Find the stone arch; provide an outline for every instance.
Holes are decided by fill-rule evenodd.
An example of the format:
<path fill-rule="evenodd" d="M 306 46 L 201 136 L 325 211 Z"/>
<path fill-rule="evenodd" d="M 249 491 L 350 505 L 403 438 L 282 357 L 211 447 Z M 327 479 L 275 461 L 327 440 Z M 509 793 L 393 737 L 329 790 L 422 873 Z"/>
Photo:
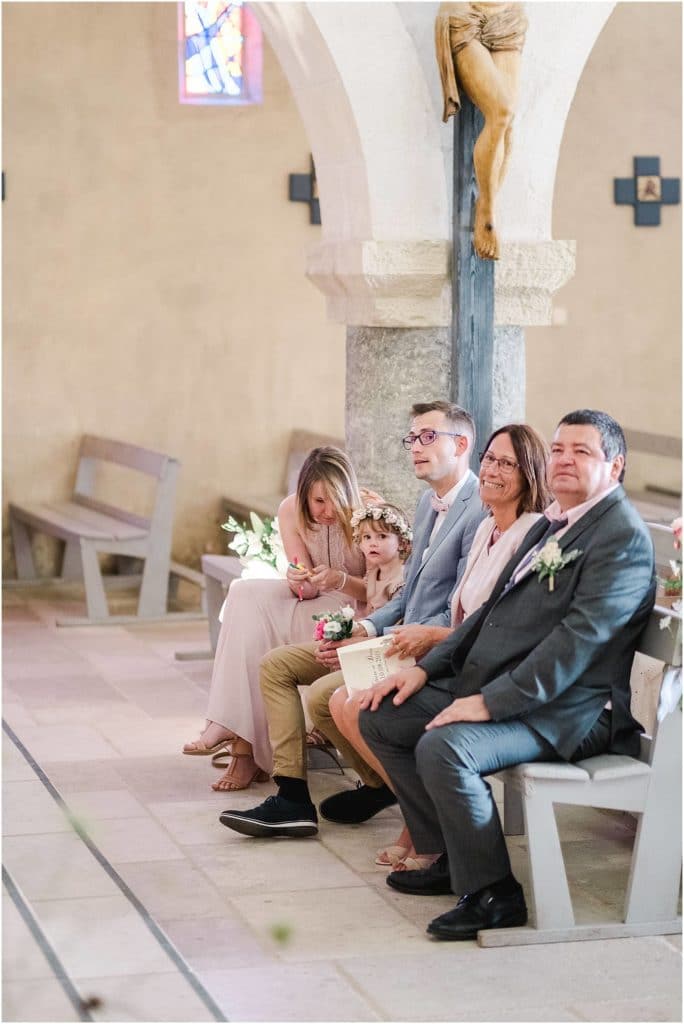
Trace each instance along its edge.
<path fill-rule="evenodd" d="M 255 11 L 289 81 L 309 137 L 316 164 L 323 219 L 322 242 L 308 253 L 307 275 L 327 296 L 329 317 L 349 325 L 418 327 L 430 325 L 447 326 L 450 321 L 450 177 L 452 133 L 439 122 L 442 110 L 431 30 L 438 4 L 274 3 L 254 3 Z M 551 320 L 551 296 L 574 272 L 574 245 L 551 241 L 551 222 L 556 169 L 566 119 L 584 64 L 615 3 L 528 3 L 529 25 L 513 156 L 499 204 L 505 252 L 497 268 L 497 324 L 540 325 Z"/>

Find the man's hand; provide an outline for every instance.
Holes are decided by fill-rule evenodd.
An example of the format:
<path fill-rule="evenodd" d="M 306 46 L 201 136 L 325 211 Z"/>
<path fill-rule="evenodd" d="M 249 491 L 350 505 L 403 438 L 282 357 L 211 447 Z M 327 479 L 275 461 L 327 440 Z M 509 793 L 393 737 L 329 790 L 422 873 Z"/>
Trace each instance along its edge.
<path fill-rule="evenodd" d="M 358 702 L 361 710 L 368 709 L 375 711 L 386 696 L 394 690 L 398 691 L 393 699 L 393 703 L 398 706 L 423 687 L 427 679 L 427 674 L 420 668 L 414 666 L 391 675 L 360 694 Z"/>
<path fill-rule="evenodd" d="M 406 658 L 412 655 L 417 661 L 434 646 L 433 629 L 429 626 L 414 624 L 397 627 L 391 634 L 392 642 L 385 652 L 386 657 L 398 654 L 400 658 Z"/>
<path fill-rule="evenodd" d="M 340 666 L 337 650 L 342 647 L 359 641 L 349 638 L 341 641 L 320 641 L 314 653 L 317 661 L 331 671 L 339 670 Z"/>
<path fill-rule="evenodd" d="M 426 731 L 438 727 L 457 722 L 482 722 L 492 720 L 481 693 L 456 699 L 425 726 Z"/>

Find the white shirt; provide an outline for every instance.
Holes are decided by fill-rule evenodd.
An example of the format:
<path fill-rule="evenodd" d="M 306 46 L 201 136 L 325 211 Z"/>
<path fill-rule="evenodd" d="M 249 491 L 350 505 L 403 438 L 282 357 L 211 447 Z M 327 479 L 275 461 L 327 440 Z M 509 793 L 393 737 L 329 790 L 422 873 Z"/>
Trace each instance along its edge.
<path fill-rule="evenodd" d="M 448 513 L 458 494 L 466 482 L 469 474 L 465 473 L 461 480 L 456 483 L 440 500 L 444 502 L 448 507 L 447 511 L 438 512 L 427 544 L 421 557 L 421 561 L 425 561 L 429 548 L 440 529 Z"/>

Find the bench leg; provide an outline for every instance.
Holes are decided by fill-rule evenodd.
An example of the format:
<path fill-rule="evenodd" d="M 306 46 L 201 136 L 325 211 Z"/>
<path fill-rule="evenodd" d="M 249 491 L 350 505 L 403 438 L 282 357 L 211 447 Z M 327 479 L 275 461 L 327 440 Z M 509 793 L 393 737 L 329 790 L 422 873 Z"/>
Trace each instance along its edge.
<path fill-rule="evenodd" d="M 524 804 L 530 869 L 536 927 L 540 929 L 556 929 L 574 926 L 574 918 L 552 800 L 536 795 L 527 795 Z"/>
<path fill-rule="evenodd" d="M 503 829 L 505 835 L 516 836 L 525 834 L 524 817 L 523 811 L 522 796 L 518 789 L 510 783 L 504 781 L 504 824 Z"/>
<path fill-rule="evenodd" d="M 218 618 L 219 614 L 224 598 L 224 589 L 221 583 L 217 580 L 205 574 L 206 586 L 206 594 L 207 610 L 210 642 L 212 654 L 215 654 L 221 625 Z"/>
<path fill-rule="evenodd" d="M 658 726 L 658 747 L 656 757 L 667 756 L 670 764 L 657 764 L 659 775 L 653 778 L 648 791 L 645 809 L 641 815 L 636 834 L 625 907 L 625 923 L 672 920 L 676 915 L 681 867 L 682 804 L 681 759 L 681 733 L 682 713 L 677 710 L 666 717 Z M 666 737 L 660 734 L 666 730 L 671 734 Z"/>
<path fill-rule="evenodd" d="M 65 547 L 62 562 L 61 575 L 64 580 L 83 580 L 83 568 L 81 558 L 81 553 L 80 542 L 76 540 L 65 542 Z"/>
<path fill-rule="evenodd" d="M 33 555 L 31 543 L 31 533 L 26 523 L 18 519 L 10 511 L 10 528 L 13 542 L 18 579 L 35 579 L 37 575 Z"/>
<path fill-rule="evenodd" d="M 82 565 L 88 616 L 91 619 L 105 619 L 109 617 L 109 612 L 97 552 L 89 541 L 80 540 L 80 553 Z"/>
<path fill-rule="evenodd" d="M 164 616 L 167 611 L 167 597 L 169 582 L 169 561 L 161 564 L 153 557 L 149 557 L 145 560 L 138 605 L 138 616 L 143 617 L 155 617 Z"/>

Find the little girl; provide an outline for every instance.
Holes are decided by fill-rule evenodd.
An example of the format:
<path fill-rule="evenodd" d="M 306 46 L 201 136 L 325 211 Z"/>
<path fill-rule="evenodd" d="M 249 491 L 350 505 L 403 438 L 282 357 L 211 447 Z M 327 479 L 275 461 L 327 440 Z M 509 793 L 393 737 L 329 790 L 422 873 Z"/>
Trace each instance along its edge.
<path fill-rule="evenodd" d="M 406 516 L 401 509 L 389 503 L 383 503 L 365 505 L 354 512 L 351 519 L 353 538 L 365 557 L 366 567 L 366 608 L 363 614 L 369 615 L 390 600 L 403 585 L 403 564 L 411 552 L 412 533 Z"/>

